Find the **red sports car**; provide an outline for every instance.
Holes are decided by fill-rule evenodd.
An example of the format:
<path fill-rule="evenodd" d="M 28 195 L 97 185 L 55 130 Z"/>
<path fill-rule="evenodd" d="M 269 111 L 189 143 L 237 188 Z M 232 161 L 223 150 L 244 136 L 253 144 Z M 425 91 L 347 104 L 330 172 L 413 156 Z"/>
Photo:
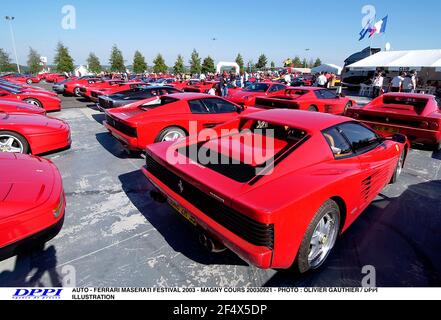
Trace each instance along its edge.
<path fill-rule="evenodd" d="M 46 111 L 43 109 L 34 105 L 27 103 L 14 101 L 2 100 L 0 98 L 0 113 L 27 113 L 45 115 Z"/>
<path fill-rule="evenodd" d="M 246 114 L 258 111 L 258 109 L 252 108 L 243 109 L 243 108 L 220 98 L 204 94 L 188 93 L 178 93 L 160 97 L 156 97 L 133 103 L 124 107 L 108 110 L 106 110 L 106 120 L 104 123 L 105 127 L 129 150 L 136 151 L 144 151 L 147 145 L 157 142 L 164 141 L 172 141 L 188 135 L 190 131 L 191 122 L 194 122 L 196 131 L 198 132 L 205 128 L 210 128 L 236 118 L 240 114 Z"/>
<path fill-rule="evenodd" d="M 257 83 L 253 83 L 248 86 L 242 90 L 234 92 L 228 95 L 227 100 L 228 100 L 237 104 L 247 106 L 253 106 L 255 103 L 257 97 L 269 97 L 282 94 L 288 86 L 280 83 L 275 83 L 269 82 L 267 83 L 261 82 Z"/>
<path fill-rule="evenodd" d="M 39 83 L 41 78 L 30 75 L 13 74 L 11 75 L 7 75 L 2 78 L 12 82 L 25 83 L 30 84 L 35 83 Z"/>
<path fill-rule="evenodd" d="M 125 81 L 117 79 L 114 79 L 110 80 L 100 80 L 93 83 L 81 86 L 80 87 L 80 95 L 89 100 L 90 100 L 92 91 L 98 90 L 102 90 L 110 88 L 117 87 L 119 88 L 124 82 Z"/>
<path fill-rule="evenodd" d="M 48 160 L 27 155 L 4 153 L 0 153 L 0 166 L 2 170 L 0 185 L 0 200 L 1 204 L 0 217 L 0 259 L 4 259 L 16 254 L 19 249 L 28 244 L 34 246 L 38 243 L 43 243 L 55 237 L 62 228 L 66 203 L 63 188 L 62 179 L 58 170 L 54 164 Z"/>
<path fill-rule="evenodd" d="M 50 96 L 52 96 L 56 97 L 58 95 L 55 93 L 39 87 L 33 86 L 24 85 L 16 83 L 9 82 L 2 80 L 0 80 L 0 88 L 11 89 L 17 91 L 29 92 L 33 92 Z"/>
<path fill-rule="evenodd" d="M 44 76 L 45 81 L 49 83 L 57 83 L 67 79 L 66 75 L 54 73 L 49 73 Z"/>
<path fill-rule="evenodd" d="M 260 97 L 256 98 L 256 107 L 268 109 L 276 108 L 293 109 L 329 113 L 337 115 L 342 115 L 349 108 L 356 104 L 355 101 L 345 97 L 337 95 L 332 91 L 323 88 L 303 87 L 296 87 L 292 88 L 287 88 L 282 95 L 276 95 L 272 97 Z"/>
<path fill-rule="evenodd" d="M 384 136 L 389 136 L 398 133 L 406 135 L 412 143 L 430 146 L 437 150 L 441 150 L 441 101 L 434 96 L 430 95 L 403 93 L 388 93 L 377 98 L 364 107 L 356 106 L 347 110 L 346 115 L 362 122 L 374 129 L 380 134 Z"/>
<path fill-rule="evenodd" d="M 30 92 L 14 89 L 4 86 L 0 85 L 0 99 L 2 100 L 19 101 L 23 101 L 34 105 L 47 111 L 57 111 L 61 110 L 61 100 L 57 97 L 48 95 L 43 93 L 35 92 Z"/>
<path fill-rule="evenodd" d="M 81 97 L 81 88 L 87 85 L 90 85 L 95 83 L 96 82 L 101 81 L 101 78 L 82 77 L 75 80 L 69 81 L 64 84 L 64 93 L 70 95 L 74 95 L 78 97 Z"/>
<path fill-rule="evenodd" d="M 183 91 L 186 92 L 207 93 L 211 88 L 215 88 L 219 83 L 219 81 L 201 81 L 192 85 L 188 85 L 183 88 Z"/>
<path fill-rule="evenodd" d="M 0 152 L 8 152 L 15 153 L 32 154 L 36 155 L 68 148 L 71 144 L 71 138 L 69 125 L 65 122 L 61 120 L 36 114 L 0 113 Z"/>
<path fill-rule="evenodd" d="M 382 138 L 369 128 L 352 119 L 328 114 L 294 110 L 269 110 L 243 116 L 239 119 L 215 128 L 217 134 L 207 138 L 205 134 L 197 138 L 155 144 L 147 147 L 145 174 L 161 193 L 153 198 L 167 200 L 182 216 L 203 231 L 204 243 L 212 250 L 223 248 L 221 244 L 233 251 L 246 261 L 261 268 L 290 268 L 293 264 L 302 273 L 321 266 L 334 246 L 337 236 L 344 232 L 369 205 L 387 184 L 395 182 L 402 170 L 408 150 L 408 144 L 405 136 L 397 135 L 389 139 Z"/>

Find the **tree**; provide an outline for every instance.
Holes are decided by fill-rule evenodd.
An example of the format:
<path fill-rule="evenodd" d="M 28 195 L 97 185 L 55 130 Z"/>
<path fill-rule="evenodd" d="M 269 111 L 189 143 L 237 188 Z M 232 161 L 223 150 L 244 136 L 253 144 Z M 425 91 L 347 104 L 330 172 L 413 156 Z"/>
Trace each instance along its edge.
<path fill-rule="evenodd" d="M 322 65 L 322 62 L 320 58 L 317 58 L 314 63 L 313 67 L 317 67 Z"/>
<path fill-rule="evenodd" d="M 302 67 L 305 68 L 309 67 L 308 66 L 308 63 L 306 58 L 304 58 L 302 63 Z"/>
<path fill-rule="evenodd" d="M 292 62 L 293 66 L 299 68 L 299 67 L 303 67 L 302 62 L 300 58 L 301 57 L 296 56 L 293 60 Z"/>
<path fill-rule="evenodd" d="M 214 60 L 209 56 L 203 60 L 203 62 L 201 68 L 201 72 L 205 74 L 210 73 L 215 73 L 215 71 Z"/>
<path fill-rule="evenodd" d="M 54 63 L 58 72 L 73 72 L 75 67 L 74 66 L 74 61 L 72 57 L 70 56 L 68 48 L 64 46 L 62 42 L 59 42 L 57 46 L 56 53 L 54 60 Z"/>
<path fill-rule="evenodd" d="M 194 49 L 191 55 L 191 58 L 189 62 L 190 64 L 190 73 L 193 74 L 200 74 L 201 72 L 201 59 L 199 56 L 198 52 Z"/>
<path fill-rule="evenodd" d="M 263 54 L 261 54 L 258 59 L 258 61 L 255 66 L 257 69 L 261 69 L 266 67 L 267 63 L 267 57 Z"/>
<path fill-rule="evenodd" d="M 88 58 L 87 61 L 88 66 L 88 70 L 96 74 L 100 73 L 102 71 L 102 67 L 99 59 L 94 53 L 90 53 Z"/>
<path fill-rule="evenodd" d="M 137 74 L 139 74 L 144 73 L 147 69 L 147 64 L 145 60 L 145 57 L 138 51 L 136 51 L 134 55 L 133 68 L 133 72 Z"/>
<path fill-rule="evenodd" d="M 40 63 L 40 55 L 37 51 L 30 47 L 29 50 L 28 58 L 27 63 L 29 71 L 32 74 L 37 74 L 40 70 L 41 72 L 42 67 Z"/>
<path fill-rule="evenodd" d="M 166 73 L 168 70 L 168 66 L 166 65 L 164 60 L 161 54 L 158 54 L 153 62 L 154 63 L 153 70 L 156 73 Z"/>
<path fill-rule="evenodd" d="M 179 54 L 173 67 L 173 70 L 176 75 L 179 74 L 184 74 L 185 72 L 184 60 L 182 56 Z"/>
<path fill-rule="evenodd" d="M 13 65 L 11 64 L 11 60 L 9 55 L 4 49 L 0 48 L 0 72 L 14 71 L 15 69 Z"/>
<path fill-rule="evenodd" d="M 235 62 L 239 65 L 241 73 L 242 72 L 244 72 L 244 61 L 242 55 L 239 53 L 236 58 Z"/>
<path fill-rule="evenodd" d="M 271 61 L 270 65 L 272 69 L 275 69 L 276 65 L 275 67 L 275 62 L 273 61 Z"/>
<path fill-rule="evenodd" d="M 125 72 L 126 68 L 124 64 L 124 60 L 122 52 L 115 44 L 112 48 L 111 55 L 109 60 L 110 66 L 110 71 L 113 72 Z"/>

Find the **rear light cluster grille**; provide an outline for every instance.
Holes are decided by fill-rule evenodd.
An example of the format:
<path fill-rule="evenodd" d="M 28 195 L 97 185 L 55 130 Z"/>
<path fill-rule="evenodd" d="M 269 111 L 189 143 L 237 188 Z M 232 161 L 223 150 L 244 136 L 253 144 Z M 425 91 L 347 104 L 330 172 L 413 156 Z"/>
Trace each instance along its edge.
<path fill-rule="evenodd" d="M 99 103 L 100 107 L 103 107 L 101 108 L 106 109 L 113 108 L 113 102 L 109 100 L 101 98 L 99 98 Z"/>
<path fill-rule="evenodd" d="M 387 125 L 387 124 L 396 125 L 401 125 L 405 126 L 418 128 L 422 124 L 418 121 L 401 119 L 382 116 L 376 116 L 370 115 L 360 114 L 358 118 L 359 120 L 364 121 L 362 120 L 369 121 L 383 123 Z"/>
<path fill-rule="evenodd" d="M 289 100 L 275 99 L 260 98 L 256 98 L 256 106 L 259 107 L 268 108 L 289 109 L 297 109 L 299 108 L 298 104 L 294 102 Z"/>
<path fill-rule="evenodd" d="M 108 115 L 106 115 L 106 120 L 107 124 L 119 131 L 123 133 L 128 136 L 137 138 L 137 129 L 129 126 L 113 118 Z"/>
<path fill-rule="evenodd" d="M 179 177 L 175 174 L 167 169 L 156 161 L 150 155 L 146 155 L 147 170 L 171 189 L 197 208 L 206 215 L 235 234 L 253 245 L 267 247 L 273 250 L 274 246 L 274 225 L 263 224 L 252 219 L 236 211 L 210 196 Z"/>

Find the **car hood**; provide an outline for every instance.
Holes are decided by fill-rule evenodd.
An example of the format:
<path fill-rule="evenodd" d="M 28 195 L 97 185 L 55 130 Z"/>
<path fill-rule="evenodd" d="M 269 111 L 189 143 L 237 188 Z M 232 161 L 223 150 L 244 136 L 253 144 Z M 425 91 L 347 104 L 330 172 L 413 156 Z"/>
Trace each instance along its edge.
<path fill-rule="evenodd" d="M 49 129 L 60 129 L 68 125 L 63 121 L 55 118 L 48 117 L 44 115 L 34 114 L 26 114 L 24 113 L 20 114 L 10 113 L 12 114 L 7 113 L 1 114 L 0 112 L 0 119 L 1 123 L 4 123 L 17 125 L 40 126 L 45 127 Z"/>
<path fill-rule="evenodd" d="M 37 157 L 18 154 L 6 153 L 0 153 L 0 166 L 2 169 L 2 174 L 0 182 L 0 220 L 37 207 L 47 201 L 53 190 L 55 178 L 55 167 L 50 161 Z"/>

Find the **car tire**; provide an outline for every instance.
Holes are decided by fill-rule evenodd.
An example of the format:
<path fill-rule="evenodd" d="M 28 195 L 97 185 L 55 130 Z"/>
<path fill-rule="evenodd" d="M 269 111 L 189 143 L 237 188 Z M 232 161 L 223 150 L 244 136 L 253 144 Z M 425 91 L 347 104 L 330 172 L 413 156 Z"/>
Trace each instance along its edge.
<path fill-rule="evenodd" d="M 30 104 L 34 105 L 40 108 L 43 108 L 42 104 L 39 100 L 32 98 L 27 98 L 29 99 L 24 99 L 23 101 Z"/>
<path fill-rule="evenodd" d="M 405 152 L 404 150 L 401 154 L 395 170 L 390 182 L 390 184 L 393 184 L 397 182 L 400 175 L 401 175 L 403 167 L 404 167 L 405 156 Z"/>
<path fill-rule="evenodd" d="M 302 242 L 298 251 L 295 263 L 295 269 L 302 274 L 308 272 L 308 271 L 317 269 L 323 265 L 332 250 L 334 246 L 340 231 L 340 209 L 336 202 L 332 200 L 327 200 L 317 211 L 309 225 L 306 231 Z M 329 234 L 326 235 L 321 233 L 328 222 L 330 225 Z M 316 252 L 320 253 L 315 258 L 314 255 Z M 317 244 L 313 244 L 313 242 L 317 242 Z M 318 250 L 322 247 L 322 250 Z"/>
<path fill-rule="evenodd" d="M 26 139 L 21 135 L 17 133 L 9 131 L 0 131 L 0 153 L 2 150 L 2 142 L 6 142 L 6 139 L 13 139 L 12 143 L 9 143 L 8 146 L 11 147 L 20 149 L 21 150 L 14 153 L 18 153 L 26 154 L 30 153 L 30 150 L 29 145 Z M 13 151 L 7 151 L 5 148 L 4 152 L 15 152 Z"/>
<path fill-rule="evenodd" d="M 162 130 L 156 139 L 155 142 L 174 141 L 180 138 L 187 136 L 186 132 L 182 129 L 178 127 L 169 127 Z"/>
<path fill-rule="evenodd" d="M 29 80 L 26 80 L 26 82 L 29 86 L 30 85 L 33 83 L 31 79 L 27 79 Z"/>
<path fill-rule="evenodd" d="M 433 146 L 435 147 L 433 147 L 435 152 L 441 151 L 441 141 L 440 141 Z"/>
<path fill-rule="evenodd" d="M 318 110 L 317 106 L 313 105 L 311 105 L 308 109 L 308 111 L 313 112 L 318 112 Z"/>
<path fill-rule="evenodd" d="M 81 97 L 81 92 L 79 87 L 74 88 L 74 92 L 73 90 L 75 96 L 77 97 Z"/>
<path fill-rule="evenodd" d="M 343 115 L 346 115 L 348 109 L 352 107 L 352 102 L 348 102 L 345 106 L 344 108 Z"/>

